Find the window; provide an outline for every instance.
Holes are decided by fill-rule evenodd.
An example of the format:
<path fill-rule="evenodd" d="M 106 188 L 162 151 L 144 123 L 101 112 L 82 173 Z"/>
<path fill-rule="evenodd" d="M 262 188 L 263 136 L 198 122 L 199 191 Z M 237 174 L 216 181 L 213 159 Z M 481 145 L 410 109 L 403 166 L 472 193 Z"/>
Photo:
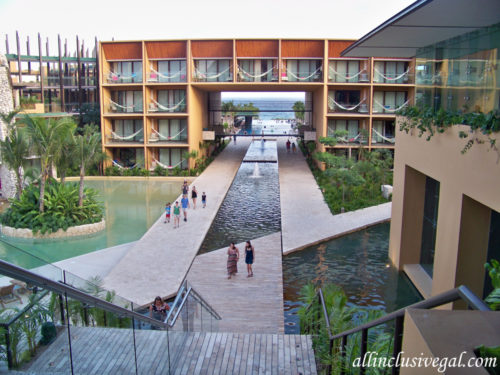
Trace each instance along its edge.
<path fill-rule="evenodd" d="M 114 142 L 143 142 L 143 120 L 126 119 L 128 120 L 114 120 L 112 124 L 112 129 L 111 140 Z"/>
<path fill-rule="evenodd" d="M 178 167 L 183 169 L 187 168 L 187 160 L 182 157 L 183 153 L 188 149 L 178 148 L 163 148 L 159 150 L 159 162 L 163 165 L 168 166 L 166 167 L 173 168 Z"/>
<path fill-rule="evenodd" d="M 150 81 L 161 82 L 186 82 L 186 60 L 171 60 L 167 61 L 158 61 L 158 70 L 156 73 L 153 69 L 150 75 Z"/>
<path fill-rule="evenodd" d="M 187 141 L 187 123 L 186 119 L 162 119 L 158 121 L 158 129 L 154 129 L 157 131 L 153 131 L 153 135 L 156 135 L 156 140 L 160 141 Z"/>
<path fill-rule="evenodd" d="M 159 90 L 157 93 L 157 102 L 153 101 L 149 111 L 170 112 L 186 112 L 186 91 L 182 89 L 178 90 Z"/>
<path fill-rule="evenodd" d="M 423 222 L 421 248 L 420 263 L 424 270 L 432 277 L 433 275 L 433 271 L 435 248 L 437 224 L 438 216 L 439 196 L 440 183 L 429 177 L 426 178 Z"/>

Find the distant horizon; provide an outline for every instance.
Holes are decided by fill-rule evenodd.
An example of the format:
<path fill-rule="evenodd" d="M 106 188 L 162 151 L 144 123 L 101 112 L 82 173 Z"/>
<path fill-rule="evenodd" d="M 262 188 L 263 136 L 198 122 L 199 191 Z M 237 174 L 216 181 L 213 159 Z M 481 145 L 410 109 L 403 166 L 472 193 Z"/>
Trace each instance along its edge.
<path fill-rule="evenodd" d="M 294 101 L 305 101 L 305 92 L 222 92 L 221 97 L 222 101 L 239 100 L 276 100 L 283 101 L 287 100 Z"/>

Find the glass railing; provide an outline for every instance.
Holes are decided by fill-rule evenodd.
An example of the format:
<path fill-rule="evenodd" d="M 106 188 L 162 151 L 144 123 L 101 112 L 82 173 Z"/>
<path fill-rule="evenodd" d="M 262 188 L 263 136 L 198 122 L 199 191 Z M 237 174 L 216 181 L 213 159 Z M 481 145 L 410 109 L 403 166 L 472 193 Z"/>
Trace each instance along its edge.
<path fill-rule="evenodd" d="M 167 103 L 159 101 L 154 100 L 154 99 L 149 103 L 148 112 L 160 112 L 179 113 L 186 112 L 186 102 L 185 98 L 184 98 L 175 103 Z"/>
<path fill-rule="evenodd" d="M 365 99 L 363 99 L 357 102 L 350 102 L 346 103 L 337 101 L 332 97 L 328 96 L 328 113 L 353 113 L 368 114 L 368 106 Z"/>
<path fill-rule="evenodd" d="M 241 61 L 238 65 L 238 71 L 237 78 L 238 82 L 278 82 L 278 67 L 276 63 L 272 66 L 268 67 L 267 65 L 263 67 L 258 64 L 249 64 Z"/>
<path fill-rule="evenodd" d="M 221 60 L 220 63 L 213 62 L 211 67 L 210 63 L 207 67 L 205 63 L 199 63 L 195 62 L 195 65 L 193 73 L 193 81 L 198 82 L 228 82 L 233 80 L 233 72 L 232 65 L 225 60 Z"/>
<path fill-rule="evenodd" d="M 107 138 L 108 143 L 143 143 L 144 140 L 143 135 L 143 130 L 142 128 L 134 132 L 119 132 L 111 131 L 108 137 Z"/>
<path fill-rule="evenodd" d="M 372 110 L 373 114 L 393 114 L 393 115 L 400 110 L 404 108 L 409 104 L 409 100 L 406 100 L 406 101 L 402 103 L 390 104 L 381 103 L 374 99 L 373 107 Z"/>
<path fill-rule="evenodd" d="M 148 78 L 148 82 L 153 83 L 162 83 L 183 82 L 187 81 L 186 73 L 185 69 L 174 71 L 150 71 Z"/>
<path fill-rule="evenodd" d="M 299 70 L 299 71 L 292 69 L 286 69 L 282 74 L 282 81 L 289 82 L 323 82 L 323 76 L 322 69 L 321 67 L 314 70 Z"/>
<path fill-rule="evenodd" d="M 136 71 L 138 72 L 123 73 L 113 72 L 109 72 L 106 76 L 106 82 L 110 84 L 138 83 L 142 83 L 142 71 Z"/>
<path fill-rule="evenodd" d="M 115 102 L 110 100 L 109 111 L 111 113 L 142 113 L 143 111 L 143 107 L 142 103 L 140 103 L 128 105 L 124 103 Z"/>
<path fill-rule="evenodd" d="M 333 67 L 329 67 L 328 78 L 329 82 L 340 83 L 369 83 L 369 73 L 365 70 L 350 71 L 348 72 L 335 70 Z"/>
<path fill-rule="evenodd" d="M 187 129 L 185 128 L 181 129 L 177 131 L 172 131 L 169 133 L 163 133 L 152 128 L 151 133 L 149 140 L 150 143 L 173 142 L 183 142 L 187 141 Z"/>
<path fill-rule="evenodd" d="M 385 73 L 375 69 L 374 72 L 373 83 L 398 84 L 410 84 L 414 82 L 414 74 L 410 73 L 409 69 L 403 72 L 397 73 Z"/>

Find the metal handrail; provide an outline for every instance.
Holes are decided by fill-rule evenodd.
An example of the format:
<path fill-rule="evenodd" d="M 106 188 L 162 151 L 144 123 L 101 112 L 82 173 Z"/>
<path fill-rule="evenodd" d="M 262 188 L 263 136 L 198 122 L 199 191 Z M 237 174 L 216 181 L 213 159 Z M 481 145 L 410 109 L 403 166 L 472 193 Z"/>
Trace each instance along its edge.
<path fill-rule="evenodd" d="M 368 329 L 395 320 L 394 344 L 393 349 L 393 356 L 396 357 L 401 350 L 402 346 L 402 341 L 404 318 L 407 309 L 430 309 L 462 299 L 466 303 L 468 308 L 481 311 L 490 311 L 491 309 L 464 284 L 458 287 L 400 309 L 367 323 L 335 335 L 332 335 L 330 324 L 322 289 L 320 288 L 316 294 L 322 309 L 329 338 L 329 343 L 330 353 L 332 352 L 334 340 L 341 339 L 340 352 L 343 361 L 346 353 L 347 339 L 350 335 L 361 332 L 361 351 L 360 356 L 362 359 L 367 351 L 368 333 Z M 392 369 L 392 374 L 395 375 L 399 373 L 399 367 L 395 366 Z M 363 364 L 360 368 L 360 375 L 364 375 L 366 368 Z M 327 373 L 331 373 L 331 362 L 327 368 Z M 306 312 L 313 304 L 315 299 L 306 308 Z M 342 366 L 340 374 L 345 374 L 344 369 Z"/>
<path fill-rule="evenodd" d="M 89 305 L 94 306 L 115 314 L 139 320 L 163 329 L 168 329 L 168 325 L 161 321 L 156 320 L 133 311 L 103 300 L 99 298 L 86 293 L 66 284 L 62 281 L 55 281 L 4 261 L 0 259 L 0 273 L 5 275 L 25 282 L 30 283 L 59 294 L 64 294 L 69 297 L 85 303 Z"/>

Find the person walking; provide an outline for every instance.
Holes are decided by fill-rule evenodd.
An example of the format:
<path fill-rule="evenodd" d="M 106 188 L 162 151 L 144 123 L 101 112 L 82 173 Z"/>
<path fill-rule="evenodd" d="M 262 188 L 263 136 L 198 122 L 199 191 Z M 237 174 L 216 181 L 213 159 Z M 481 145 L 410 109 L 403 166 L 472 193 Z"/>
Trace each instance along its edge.
<path fill-rule="evenodd" d="M 185 179 L 183 184 L 181 188 L 181 189 L 183 195 L 187 195 L 189 190 L 189 186 L 187 180 Z"/>
<path fill-rule="evenodd" d="M 204 209 L 206 206 L 206 199 L 207 197 L 204 191 L 202 194 L 202 204 Z"/>
<path fill-rule="evenodd" d="M 194 185 L 191 191 L 191 197 L 193 204 L 193 209 L 197 208 L 196 207 L 197 193 L 196 187 Z"/>
<path fill-rule="evenodd" d="M 245 250 L 245 262 L 247 265 L 247 273 L 248 273 L 247 277 L 253 277 L 253 273 L 252 266 L 255 259 L 255 255 L 254 248 L 251 243 L 250 241 L 246 241 Z"/>
<path fill-rule="evenodd" d="M 174 211 L 174 229 L 179 227 L 180 221 L 180 207 L 178 203 L 178 201 L 175 202 Z"/>
<path fill-rule="evenodd" d="M 290 151 L 290 149 L 291 143 L 289 138 L 286 143 L 286 148 L 288 154 Z"/>
<path fill-rule="evenodd" d="M 168 202 L 165 207 L 165 219 L 164 223 L 168 223 L 170 222 L 171 210 L 171 206 L 170 202 Z"/>
<path fill-rule="evenodd" d="M 235 132 L 233 135 L 234 144 L 236 144 L 236 141 L 237 137 Z"/>
<path fill-rule="evenodd" d="M 237 247 L 235 246 L 234 242 L 231 242 L 227 252 L 228 256 L 227 263 L 227 267 L 228 279 L 232 279 L 230 278 L 237 273 L 237 263 L 239 259 L 239 251 Z"/>
<path fill-rule="evenodd" d="M 190 207 L 189 200 L 187 197 L 187 195 L 183 195 L 183 198 L 181 199 L 181 203 L 184 219 L 185 222 L 187 222 L 187 209 Z"/>
<path fill-rule="evenodd" d="M 292 142 L 292 152 L 295 153 L 296 153 L 296 146 L 295 142 Z"/>

